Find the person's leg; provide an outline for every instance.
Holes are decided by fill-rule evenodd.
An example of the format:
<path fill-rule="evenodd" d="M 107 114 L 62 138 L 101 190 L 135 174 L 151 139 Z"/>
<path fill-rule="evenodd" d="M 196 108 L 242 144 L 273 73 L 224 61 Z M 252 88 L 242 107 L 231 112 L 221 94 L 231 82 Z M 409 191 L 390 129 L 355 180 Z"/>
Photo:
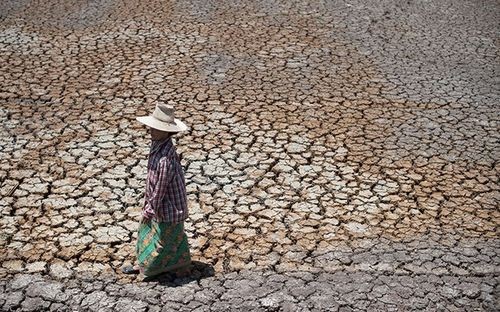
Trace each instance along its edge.
<path fill-rule="evenodd" d="M 191 260 L 187 236 L 184 231 L 184 224 L 159 223 L 151 222 L 150 229 L 146 230 L 140 231 L 139 236 L 140 242 L 137 250 L 139 266 L 144 269 L 142 273 L 147 277 L 151 277 L 163 273 L 172 273 L 181 276 L 189 275 Z"/>
<path fill-rule="evenodd" d="M 138 230 L 138 236 L 136 246 L 136 256 L 138 260 L 141 253 L 143 253 L 146 246 L 145 241 L 151 239 L 151 233 L 153 233 L 151 223 L 145 219 L 141 219 Z M 127 274 L 137 274 L 141 273 L 141 267 L 138 265 L 128 265 L 121 268 L 122 273 Z"/>

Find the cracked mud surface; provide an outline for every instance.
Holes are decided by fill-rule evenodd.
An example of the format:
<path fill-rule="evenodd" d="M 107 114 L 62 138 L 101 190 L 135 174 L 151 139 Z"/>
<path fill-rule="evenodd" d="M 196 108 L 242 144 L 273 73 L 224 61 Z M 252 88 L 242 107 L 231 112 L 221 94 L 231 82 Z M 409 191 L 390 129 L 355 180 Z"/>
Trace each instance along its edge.
<path fill-rule="evenodd" d="M 227 310 L 270 311 L 405 311 L 409 310 L 492 311 L 500 306 L 499 173 L 499 4 L 494 1 L 325 1 L 174 1 L 6 1 L 0 2 L 0 248 L 0 306 L 2 310 L 222 311 Z M 186 224 L 193 258 L 203 264 L 190 279 L 165 278 L 151 283 L 141 283 L 120 274 L 118 268 L 132 261 L 143 192 L 149 142 L 145 131 L 133 117 L 148 114 L 158 100 L 175 104 L 178 116 L 192 128 L 175 140 L 186 172 L 190 216 Z"/>

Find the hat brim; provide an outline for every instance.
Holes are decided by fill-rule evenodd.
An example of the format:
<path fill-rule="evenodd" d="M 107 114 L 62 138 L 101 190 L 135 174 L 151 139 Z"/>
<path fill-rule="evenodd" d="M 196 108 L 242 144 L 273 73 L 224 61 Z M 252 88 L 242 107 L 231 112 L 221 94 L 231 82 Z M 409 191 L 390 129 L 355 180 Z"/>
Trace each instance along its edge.
<path fill-rule="evenodd" d="M 168 123 L 163 122 L 157 119 L 152 116 L 144 116 L 140 117 L 136 117 L 136 120 L 145 125 L 153 128 L 159 130 L 167 132 L 180 132 L 185 131 L 188 129 L 187 125 L 178 119 L 174 119 L 175 125 Z"/>

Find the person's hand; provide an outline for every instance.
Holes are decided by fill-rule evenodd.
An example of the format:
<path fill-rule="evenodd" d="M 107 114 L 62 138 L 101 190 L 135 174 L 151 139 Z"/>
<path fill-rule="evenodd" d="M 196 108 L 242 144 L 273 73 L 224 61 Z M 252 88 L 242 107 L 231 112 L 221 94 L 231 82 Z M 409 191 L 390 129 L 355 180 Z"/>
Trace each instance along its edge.
<path fill-rule="evenodd" d="M 141 214 L 143 219 L 147 220 L 148 222 L 152 220 L 154 218 L 155 214 L 153 210 L 150 205 L 146 205 L 142 210 Z"/>
<path fill-rule="evenodd" d="M 145 212 L 142 213 L 141 223 L 145 223 L 143 224 L 149 223 L 152 221 L 150 220 L 154 217 L 152 215 L 148 214 Z"/>

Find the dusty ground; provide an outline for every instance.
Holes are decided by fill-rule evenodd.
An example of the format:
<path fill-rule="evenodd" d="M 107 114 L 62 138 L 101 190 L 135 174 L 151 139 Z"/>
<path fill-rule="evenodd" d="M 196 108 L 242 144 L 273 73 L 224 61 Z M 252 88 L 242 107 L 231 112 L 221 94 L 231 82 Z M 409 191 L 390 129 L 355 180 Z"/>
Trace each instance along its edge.
<path fill-rule="evenodd" d="M 0 306 L 2 310 L 53 310 L 222 311 L 226 310 L 263 311 L 408 311 L 492 311 L 500 305 L 499 119 L 500 79 L 499 35 L 500 6 L 496 0 L 346 1 L 65 1 L 4 0 L 0 2 L 0 247 Z M 200 261 L 192 279 L 174 279 L 168 276 L 154 283 L 138 283 L 119 274 L 118 268 L 134 260 L 133 252 L 142 199 L 149 141 L 144 130 L 133 117 L 148 114 L 158 100 L 175 104 L 179 116 L 192 129 L 175 139 L 185 167 L 191 210 L 187 225 L 193 258 Z"/>

